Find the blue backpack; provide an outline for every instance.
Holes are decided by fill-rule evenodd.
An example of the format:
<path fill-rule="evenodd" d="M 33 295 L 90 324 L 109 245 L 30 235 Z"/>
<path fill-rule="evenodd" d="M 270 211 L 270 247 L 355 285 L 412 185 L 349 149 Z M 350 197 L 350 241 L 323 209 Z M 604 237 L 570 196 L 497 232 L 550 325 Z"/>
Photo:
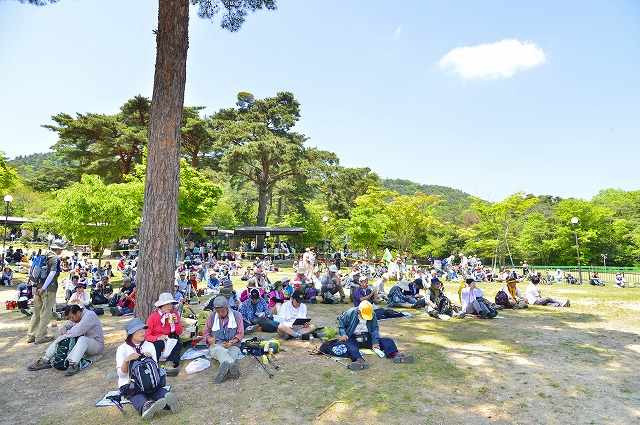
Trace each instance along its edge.
<path fill-rule="evenodd" d="M 29 279 L 36 285 L 44 282 L 47 276 L 47 255 L 42 254 L 37 256 L 33 258 L 31 267 L 29 271 Z"/>

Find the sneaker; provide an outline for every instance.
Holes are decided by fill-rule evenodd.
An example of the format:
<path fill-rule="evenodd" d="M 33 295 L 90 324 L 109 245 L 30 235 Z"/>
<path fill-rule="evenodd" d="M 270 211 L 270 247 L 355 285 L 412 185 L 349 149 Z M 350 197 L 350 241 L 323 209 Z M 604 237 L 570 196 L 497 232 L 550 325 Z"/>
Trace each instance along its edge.
<path fill-rule="evenodd" d="M 397 353 L 393 358 L 394 363 L 398 364 L 401 363 L 413 363 L 414 359 L 414 356 L 410 355 L 406 355 L 401 353 Z"/>
<path fill-rule="evenodd" d="M 466 313 L 462 312 L 459 312 L 455 317 L 459 319 L 462 319 L 466 317 Z"/>
<path fill-rule="evenodd" d="M 302 338 L 302 334 L 299 332 L 295 332 L 295 338 L 301 339 Z"/>
<path fill-rule="evenodd" d="M 564 305 L 564 307 L 570 307 L 570 301 L 568 298 Z"/>
<path fill-rule="evenodd" d="M 43 336 L 45 337 L 35 339 L 35 344 L 39 344 L 51 342 L 55 339 L 53 336 Z"/>
<path fill-rule="evenodd" d="M 368 369 L 370 365 L 364 360 L 364 359 L 360 358 L 352 362 L 347 366 L 349 370 L 354 370 L 352 371 L 359 370 L 363 370 Z"/>
<path fill-rule="evenodd" d="M 234 379 L 236 379 L 240 377 L 240 371 L 238 365 L 234 362 L 232 362 L 229 369 L 229 375 Z"/>
<path fill-rule="evenodd" d="M 481 310 L 480 312 L 480 316 L 482 319 L 486 319 L 487 318 L 487 314 L 486 310 Z"/>
<path fill-rule="evenodd" d="M 35 338 L 27 338 L 27 343 L 33 343 L 35 342 Z"/>
<path fill-rule="evenodd" d="M 29 366 L 28 366 L 27 370 L 32 371 L 36 371 L 50 368 L 52 367 L 50 363 L 50 361 L 47 361 L 43 359 L 38 359 L 36 362 Z"/>
<path fill-rule="evenodd" d="M 173 412 L 173 413 L 177 413 L 180 409 L 180 405 L 178 401 L 176 396 L 171 392 L 167 392 L 164 397 L 165 403 L 166 401 L 166 405 L 165 409 L 167 408 Z"/>
<path fill-rule="evenodd" d="M 149 400 L 143 405 L 141 413 L 142 413 L 142 419 L 150 419 L 154 414 L 163 409 L 166 405 L 166 401 L 163 397 L 162 399 L 155 401 Z"/>
<path fill-rule="evenodd" d="M 69 365 L 67 369 L 63 374 L 65 376 L 72 376 L 76 374 L 81 370 L 79 365 L 75 363 L 71 362 L 69 362 Z"/>
<path fill-rule="evenodd" d="M 254 333 L 258 331 L 258 325 L 250 325 L 245 328 L 245 334 L 249 334 Z"/>
<path fill-rule="evenodd" d="M 217 384 L 221 384 L 229 373 L 231 365 L 229 361 L 225 361 L 220 364 L 219 370 L 214 381 Z"/>

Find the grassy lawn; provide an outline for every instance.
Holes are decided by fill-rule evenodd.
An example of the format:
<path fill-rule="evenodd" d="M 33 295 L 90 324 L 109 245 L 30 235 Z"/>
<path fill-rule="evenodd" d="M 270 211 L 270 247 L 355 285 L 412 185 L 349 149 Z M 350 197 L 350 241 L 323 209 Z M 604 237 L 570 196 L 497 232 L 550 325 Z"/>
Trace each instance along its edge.
<path fill-rule="evenodd" d="M 231 424 L 320 423 L 455 424 L 459 423 L 546 424 L 632 423 L 640 421 L 640 374 L 637 366 L 640 361 L 640 344 L 638 333 L 639 289 L 554 284 L 539 286 L 543 293 L 558 299 L 571 298 L 572 308 L 532 307 L 522 310 L 500 312 L 504 319 L 484 320 L 470 318 L 441 321 L 409 309 L 413 318 L 388 320 L 380 322 L 381 334 L 394 338 L 401 350 L 414 355 L 417 361 L 409 365 L 397 365 L 369 354 L 370 370 L 356 372 L 323 357 L 310 355 L 311 343 L 299 341 L 283 341 L 284 351 L 275 356 L 280 368 L 271 379 L 251 356 L 240 361 L 241 378 L 214 385 L 217 364 L 198 374 L 188 375 L 183 371 L 169 381 L 182 404 L 183 410 L 177 415 L 160 413 L 155 421 L 170 424 L 214 423 Z M 19 312 L 3 311 L 0 315 L 0 354 L 4 360 L 0 381 L 8 390 L 0 401 L 9 403 L 7 420 L 23 422 L 18 414 L 21 409 L 29 409 L 29 423 L 65 424 L 76 421 L 95 423 L 143 423 L 130 405 L 125 416 L 112 407 L 97 408 L 92 406 L 107 390 L 116 389 L 115 379 L 106 377 L 115 367 L 115 351 L 123 338 L 122 327 L 127 318 L 102 316 L 107 342 L 103 358 L 77 376 L 67 379 L 55 371 L 25 372 L 26 364 L 46 348 L 24 343 L 26 321 Z M 348 305 L 309 305 L 309 314 L 318 326 L 336 326 L 336 318 Z M 458 283 L 445 282 L 445 291 L 456 305 Z M 487 297 L 493 297 L 502 284 L 486 283 L 481 286 Z M 34 402 L 44 397 L 48 401 L 43 409 L 30 409 Z M 269 276 L 273 281 L 292 272 L 286 270 Z M 238 277 L 235 281 L 237 290 L 243 287 Z"/>

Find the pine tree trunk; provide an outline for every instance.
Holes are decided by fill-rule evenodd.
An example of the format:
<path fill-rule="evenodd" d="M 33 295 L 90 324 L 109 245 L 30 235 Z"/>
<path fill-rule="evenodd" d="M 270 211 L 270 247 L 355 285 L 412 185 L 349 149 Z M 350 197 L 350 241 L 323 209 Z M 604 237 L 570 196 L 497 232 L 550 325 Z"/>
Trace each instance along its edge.
<path fill-rule="evenodd" d="M 188 28 L 189 0 L 159 0 L 157 39 L 157 53 L 153 93 L 150 114 L 146 177 L 140 234 L 140 257 L 136 279 L 138 289 L 134 315 L 144 321 L 155 308 L 153 304 L 161 292 L 172 292 L 175 266 L 175 253 L 178 234 L 178 197 L 179 191 L 181 126 L 186 78 L 186 62 L 188 46 Z"/>

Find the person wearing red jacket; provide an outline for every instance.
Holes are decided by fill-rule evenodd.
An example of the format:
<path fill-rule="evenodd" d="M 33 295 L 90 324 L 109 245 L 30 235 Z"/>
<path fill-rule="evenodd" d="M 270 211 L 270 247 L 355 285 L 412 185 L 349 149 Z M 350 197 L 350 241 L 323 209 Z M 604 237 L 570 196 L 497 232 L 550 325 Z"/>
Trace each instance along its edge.
<path fill-rule="evenodd" d="M 166 371 L 168 376 L 176 376 L 179 372 L 178 368 L 179 366 L 181 350 L 181 345 L 178 341 L 178 337 L 183 331 L 180 315 L 173 307 L 175 303 L 174 297 L 169 293 L 161 293 L 158 300 L 154 304 L 158 309 L 147 318 L 147 326 L 145 339 L 153 344 L 156 350 L 156 358 L 166 357 L 168 363 L 172 363 L 173 368 Z"/>

